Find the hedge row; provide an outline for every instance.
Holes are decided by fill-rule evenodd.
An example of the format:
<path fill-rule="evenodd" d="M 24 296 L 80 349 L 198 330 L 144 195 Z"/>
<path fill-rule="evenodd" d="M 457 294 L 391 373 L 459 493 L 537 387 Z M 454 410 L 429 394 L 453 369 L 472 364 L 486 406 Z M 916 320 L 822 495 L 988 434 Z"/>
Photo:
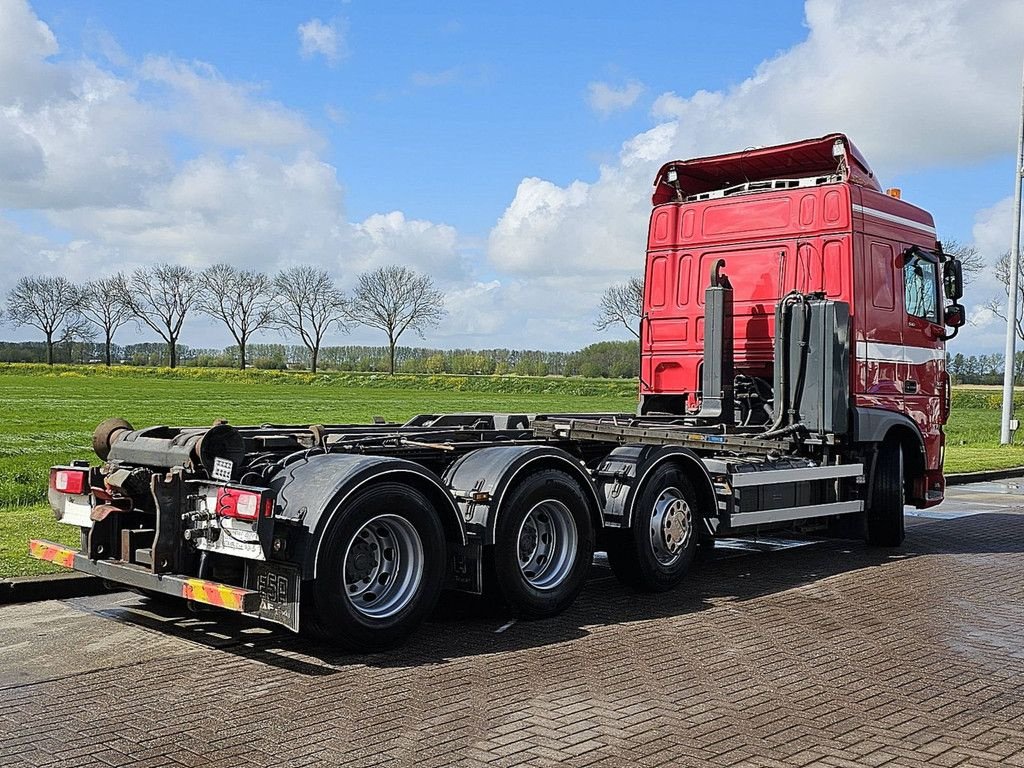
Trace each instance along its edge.
<path fill-rule="evenodd" d="M 30 375 L 46 377 L 77 378 L 157 379 L 302 385 L 321 387 L 348 387 L 415 390 L 485 392 L 501 394 L 555 394 L 580 396 L 636 398 L 638 384 L 632 380 L 589 379 L 577 377 L 531 377 L 510 375 L 500 376 L 482 375 L 478 376 L 401 374 L 391 375 L 377 373 L 345 372 L 318 373 L 249 369 L 244 371 L 224 368 L 183 368 L 116 366 L 109 368 L 102 366 L 47 365 L 28 363 L 0 363 L 0 375 Z"/>
<path fill-rule="evenodd" d="M 1000 410 L 1002 406 L 1002 393 L 998 391 L 971 389 L 961 389 L 954 386 L 952 396 L 952 409 L 973 409 Z M 1021 408 L 1024 404 L 1024 392 L 1014 391 L 1014 408 Z"/>
<path fill-rule="evenodd" d="M 68 378 L 162 379 L 275 384 L 299 384 L 320 387 L 349 387 L 410 390 L 483 392 L 501 394 L 559 394 L 580 396 L 637 398 L 637 383 L 633 380 L 590 379 L 578 377 L 534 377 L 510 375 L 484 375 L 464 376 L 449 374 L 388 374 L 359 372 L 333 372 L 312 374 L 308 372 L 248 369 L 244 371 L 224 368 L 183 368 L 116 366 L 109 368 L 92 365 L 53 365 L 26 363 L 0 363 L 0 375 L 29 375 Z M 1001 409 L 1002 397 L 999 391 L 953 387 L 952 408 L 957 409 Z M 1015 408 L 1024 407 L 1024 392 L 1017 391 L 1014 397 Z"/>

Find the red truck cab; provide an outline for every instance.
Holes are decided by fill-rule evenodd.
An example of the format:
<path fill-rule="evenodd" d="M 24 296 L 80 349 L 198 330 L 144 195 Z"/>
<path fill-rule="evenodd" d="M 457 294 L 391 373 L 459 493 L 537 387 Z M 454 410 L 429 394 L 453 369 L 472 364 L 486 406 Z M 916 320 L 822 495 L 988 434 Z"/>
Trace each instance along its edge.
<path fill-rule="evenodd" d="M 927 507 L 942 500 L 943 425 L 948 417 L 949 381 L 945 369 L 946 325 L 963 323 L 960 306 L 948 316 L 943 299 L 945 262 L 930 213 L 899 199 L 898 191 L 883 192 L 867 162 L 845 135 L 831 134 L 820 138 L 667 164 L 656 175 L 648 243 L 641 339 L 641 412 L 693 413 L 700 404 L 705 324 L 704 291 L 710 271 L 721 260 L 732 287 L 733 372 L 770 388 L 775 358 L 776 306 L 787 293 L 819 294 L 850 306 L 850 434 L 845 437 L 848 445 L 872 443 L 888 438 L 901 441 L 906 466 L 908 501 Z"/>

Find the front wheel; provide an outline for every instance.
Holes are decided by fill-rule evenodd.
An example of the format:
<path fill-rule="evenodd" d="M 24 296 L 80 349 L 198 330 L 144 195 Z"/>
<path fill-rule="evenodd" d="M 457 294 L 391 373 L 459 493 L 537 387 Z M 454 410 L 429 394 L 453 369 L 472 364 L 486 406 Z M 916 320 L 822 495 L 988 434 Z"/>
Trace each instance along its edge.
<path fill-rule="evenodd" d="M 562 470 L 547 469 L 531 474 L 517 485 L 502 508 L 496 526 L 493 553 L 494 579 L 499 592 L 516 613 L 526 618 L 542 618 L 560 613 L 571 604 L 582 589 L 591 564 L 594 546 L 594 534 L 588 501 L 579 483 Z"/>
<path fill-rule="evenodd" d="M 396 483 L 383 483 L 364 490 L 337 512 L 322 542 L 316 579 L 308 586 L 303 596 L 302 629 L 318 638 L 326 639 L 356 651 L 382 650 L 400 643 L 415 630 L 436 604 L 443 582 L 446 547 L 442 526 L 430 501 L 416 489 Z"/>
<path fill-rule="evenodd" d="M 902 544 L 905 536 L 904 517 L 905 496 L 903 455 L 899 444 L 894 442 L 885 442 L 879 447 L 875 462 L 873 482 L 870 494 L 870 502 L 865 512 L 866 524 L 866 538 L 869 545 L 885 547 L 897 547 Z"/>
<path fill-rule="evenodd" d="M 675 586 L 683 579 L 695 556 L 698 541 L 696 496 L 691 483 L 683 472 L 671 465 L 663 465 L 653 472 L 641 490 L 634 507 L 630 528 L 610 537 L 608 543 L 608 557 L 611 568 L 621 582 L 640 591 L 657 592 L 665 591 Z"/>

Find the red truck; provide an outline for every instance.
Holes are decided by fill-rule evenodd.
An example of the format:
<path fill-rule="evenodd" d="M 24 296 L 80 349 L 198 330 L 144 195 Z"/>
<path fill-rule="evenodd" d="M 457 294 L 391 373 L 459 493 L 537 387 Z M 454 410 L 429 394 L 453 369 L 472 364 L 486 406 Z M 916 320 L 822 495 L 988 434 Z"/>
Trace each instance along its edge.
<path fill-rule="evenodd" d="M 443 589 L 495 595 L 519 615 L 538 619 L 563 611 L 581 591 L 595 550 L 604 551 L 618 579 L 639 590 L 667 590 L 684 579 L 699 547 L 712 547 L 719 537 L 782 531 L 865 538 L 870 545 L 901 545 L 904 503 L 926 508 L 943 500 L 943 427 L 951 404 L 944 343 L 963 323 L 961 265 L 941 250 L 930 214 L 881 189 L 867 163 L 844 135 L 665 164 L 655 179 L 645 275 L 639 403 L 636 413 L 574 414 L 451 413 L 419 415 L 405 424 L 152 427 L 137 430 L 120 418 L 104 421 L 92 437 L 100 463 L 76 462 L 51 469 L 49 499 L 58 520 L 82 530 L 78 550 L 35 539 L 31 554 L 132 588 L 240 611 L 362 651 L 386 647 L 404 640 L 429 613 Z"/>

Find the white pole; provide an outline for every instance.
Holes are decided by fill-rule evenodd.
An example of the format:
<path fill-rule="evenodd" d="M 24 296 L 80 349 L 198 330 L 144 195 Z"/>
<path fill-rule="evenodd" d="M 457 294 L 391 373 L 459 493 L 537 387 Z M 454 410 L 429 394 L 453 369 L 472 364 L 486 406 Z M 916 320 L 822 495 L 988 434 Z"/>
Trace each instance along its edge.
<path fill-rule="evenodd" d="M 1001 431 L 1000 443 L 1005 445 L 1010 443 L 1010 421 L 1013 410 L 1013 386 L 1015 362 L 1015 351 L 1021 224 L 1021 198 L 1022 176 L 1024 172 L 1024 71 L 1022 71 L 1021 119 L 1014 178 L 1015 184 L 1012 245 L 1009 256 L 1010 265 L 1007 310 L 1007 321 Z"/>

